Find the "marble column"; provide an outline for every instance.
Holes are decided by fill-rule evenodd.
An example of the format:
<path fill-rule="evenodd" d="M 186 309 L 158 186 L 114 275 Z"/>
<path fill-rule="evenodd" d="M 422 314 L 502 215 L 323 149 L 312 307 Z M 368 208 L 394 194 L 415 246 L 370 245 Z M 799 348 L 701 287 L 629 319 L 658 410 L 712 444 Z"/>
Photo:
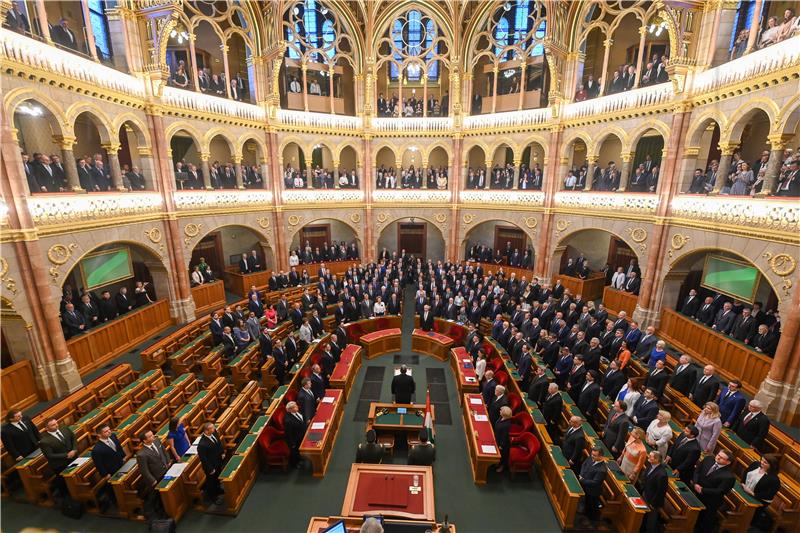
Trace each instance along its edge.
<path fill-rule="evenodd" d="M 150 191 L 158 191 L 157 180 L 155 179 L 156 167 L 152 154 L 152 151 L 150 147 L 138 147 L 137 149 L 139 157 L 139 169 L 144 177 L 145 183 L 145 190 Z"/>
<path fill-rule="evenodd" d="M 200 152 L 200 162 L 203 185 L 204 189 L 209 190 L 213 189 L 212 185 L 210 175 L 211 177 L 211 169 L 209 163 L 210 157 L 210 153 L 206 152 Z"/>
<path fill-rule="evenodd" d="M 76 141 L 75 137 L 57 137 L 56 142 L 60 145 L 62 157 L 62 164 L 64 167 L 67 180 L 68 190 L 75 192 L 85 192 L 81 186 L 77 168 L 77 162 L 72 148 Z"/>
<path fill-rule="evenodd" d="M 631 172 L 631 165 L 634 155 L 633 153 L 623 153 L 621 155 L 622 165 L 620 171 L 620 184 L 618 190 L 620 192 L 624 192 L 627 188 Z"/>
<path fill-rule="evenodd" d="M 716 180 L 712 194 L 718 194 L 726 182 L 732 161 L 732 156 L 735 150 L 738 146 L 737 144 L 725 143 L 720 143 L 721 155 L 718 168 Z"/>
<path fill-rule="evenodd" d="M 755 0 L 755 2 L 748 38 L 745 54 L 749 53 L 754 49 L 760 30 L 760 22 L 762 14 L 763 0 Z"/>
<path fill-rule="evenodd" d="M 259 160 L 260 170 L 262 177 L 262 189 L 271 189 L 269 165 L 267 159 L 263 158 Z"/>
<path fill-rule="evenodd" d="M 778 177 L 780 173 L 785 145 L 785 141 L 781 135 L 780 138 L 770 138 L 771 147 L 770 156 L 767 164 L 767 168 L 765 174 L 765 181 L 758 196 L 766 196 L 774 193 L 778 184 Z"/>
<path fill-rule="evenodd" d="M 244 189 L 243 179 L 242 158 L 237 156 L 233 158 L 234 163 L 235 177 L 236 184 L 236 188 L 240 190 Z"/>
<path fill-rule="evenodd" d="M 120 148 L 120 144 L 107 144 L 101 146 L 106 152 L 109 162 L 109 169 L 112 181 L 112 189 L 118 191 L 126 191 L 123 181 L 118 156 L 118 152 Z"/>
<path fill-rule="evenodd" d="M 594 155 L 588 157 L 588 162 L 589 162 L 587 170 L 585 190 L 590 192 L 593 188 L 593 180 L 599 158 L 598 156 Z"/>

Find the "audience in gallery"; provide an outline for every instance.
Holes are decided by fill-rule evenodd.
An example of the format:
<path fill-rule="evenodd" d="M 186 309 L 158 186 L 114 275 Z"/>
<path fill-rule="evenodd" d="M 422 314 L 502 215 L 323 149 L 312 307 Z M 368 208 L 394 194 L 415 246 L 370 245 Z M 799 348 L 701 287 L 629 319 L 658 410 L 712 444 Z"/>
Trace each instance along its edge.
<path fill-rule="evenodd" d="M 178 190 L 204 190 L 204 178 L 202 170 L 196 165 L 183 159 L 175 163 L 175 174 L 176 186 Z M 237 189 L 236 167 L 233 162 L 223 164 L 216 160 L 209 166 L 210 180 L 210 188 L 215 189 Z M 263 188 L 264 181 L 258 166 L 242 164 L 242 182 L 244 187 L 249 189 L 258 188 Z"/>
<path fill-rule="evenodd" d="M 228 87 L 230 91 L 230 98 L 239 101 L 249 100 L 249 82 L 238 72 L 227 82 L 224 71 L 217 74 L 212 73 L 211 67 L 198 68 L 196 84 L 201 93 L 228 98 Z M 190 89 L 196 85 L 191 79 L 188 68 L 184 60 L 179 60 L 169 80 L 170 85 L 179 88 Z"/>
<path fill-rule="evenodd" d="M 509 240 L 504 249 L 493 252 L 492 248 L 480 243 L 475 243 L 470 246 L 465 254 L 465 260 L 470 261 L 482 262 L 487 264 L 504 265 L 529 269 L 533 267 L 533 249 L 529 245 L 522 253 L 518 248 L 514 248 Z"/>
<path fill-rule="evenodd" d="M 435 94 L 429 94 L 426 102 L 423 97 L 418 98 L 415 92 L 412 92 L 412 96 L 408 98 L 403 98 L 402 103 L 396 93 L 388 100 L 384 97 L 383 93 L 379 94 L 376 105 L 377 109 L 377 116 L 382 117 L 446 117 L 449 113 L 449 95 L 446 89 L 444 93 L 441 97 L 441 102 Z"/>
<path fill-rule="evenodd" d="M 66 340 L 116 319 L 133 310 L 153 303 L 156 299 L 152 285 L 148 282 L 136 280 L 133 284 L 133 296 L 128 293 L 129 285 L 121 285 L 113 297 L 110 290 L 103 289 L 98 297 L 96 291 L 90 291 L 80 288 L 77 299 L 71 285 L 66 283 L 63 288 L 60 304 L 61 325 Z"/>
<path fill-rule="evenodd" d="M 629 177 L 626 190 L 630 192 L 642 192 L 655 193 L 657 188 L 660 175 L 659 161 L 655 161 L 650 154 L 645 154 L 644 160 L 636 166 Z M 591 178 L 592 190 L 599 191 L 610 191 L 615 192 L 621 189 L 621 171 L 612 159 L 604 169 L 599 164 L 594 167 L 594 174 Z M 589 164 L 585 163 L 578 168 L 574 167 L 569 170 L 564 180 L 563 190 L 582 190 L 586 188 L 588 177 L 587 178 Z"/>
<path fill-rule="evenodd" d="M 724 181 L 717 182 L 719 163 L 713 159 L 705 171 L 700 168 L 696 169 L 693 176 L 687 192 L 691 194 L 709 194 L 717 188 L 720 195 L 755 196 L 759 194 L 765 194 L 783 197 L 795 197 L 800 196 L 800 155 L 790 148 L 786 148 L 783 152 L 776 182 L 775 190 L 765 191 L 764 187 L 771 154 L 770 150 L 764 150 L 758 160 L 751 164 L 743 160 L 739 150 L 735 151 L 732 157 L 729 173 Z"/>
<path fill-rule="evenodd" d="M 350 188 L 355 189 L 359 188 L 359 180 L 354 168 L 349 171 L 340 169 L 337 181 L 334 172 L 328 169 L 323 169 L 318 166 L 311 170 L 301 170 L 293 168 L 289 163 L 284 170 L 284 186 L 288 189 L 292 189 L 307 188 L 309 184 L 309 173 L 311 174 L 310 179 L 310 184 L 312 188 L 317 189 Z"/>
<path fill-rule="evenodd" d="M 308 240 L 302 248 L 298 247 L 290 252 L 289 262 L 289 266 L 293 267 L 304 264 L 322 263 L 328 261 L 358 260 L 360 256 L 356 242 L 351 242 L 349 245 L 343 240 L 338 243 L 334 240 L 329 247 L 326 241 L 321 248 L 319 246 L 313 247 Z"/>
<path fill-rule="evenodd" d="M 762 49 L 790 38 L 800 32 L 800 17 L 796 17 L 793 9 L 788 8 L 784 10 L 782 20 L 779 20 L 778 16 L 770 16 L 767 20 L 766 27 L 761 28 L 756 44 L 757 49 Z M 742 28 L 736 35 L 730 53 L 730 59 L 735 59 L 743 56 L 747 50 L 747 46 L 749 40 L 750 28 Z"/>
<path fill-rule="evenodd" d="M 632 64 L 625 64 L 619 66 L 612 74 L 611 79 L 606 78 L 600 81 L 596 81 L 593 75 L 588 75 L 585 82 L 579 83 L 574 98 L 576 102 L 584 101 L 598 97 L 600 93 L 600 83 L 607 83 L 605 93 L 609 95 L 629 91 L 636 88 L 636 66 Z M 641 80 L 641 88 L 668 82 L 670 78 L 666 68 L 669 63 L 669 56 L 654 53 L 651 60 L 642 65 Z"/>
<path fill-rule="evenodd" d="M 400 172 L 399 176 L 393 167 L 386 168 L 384 164 L 376 169 L 376 189 L 393 189 L 397 188 L 406 189 L 420 189 L 424 188 L 442 190 L 446 190 L 448 185 L 448 171 L 447 167 L 441 167 L 416 168 L 413 164 L 407 169 L 399 168 Z"/>
<path fill-rule="evenodd" d="M 23 151 L 21 155 L 22 162 L 30 193 L 61 192 L 66 192 L 70 191 L 67 179 L 67 172 L 59 156 L 55 154 L 48 155 L 36 152 L 31 155 Z M 110 171 L 106 166 L 103 154 L 97 153 L 92 156 L 85 155 L 76 160 L 77 170 L 80 187 L 87 192 L 103 192 L 115 190 L 113 186 Z M 124 190 L 129 191 L 145 190 L 146 186 L 145 178 L 137 166 L 124 164 L 121 169 Z"/>
<path fill-rule="evenodd" d="M 519 168 L 519 173 L 517 179 L 517 169 L 511 162 L 504 165 L 495 165 L 487 177 L 486 167 L 468 168 L 466 185 L 466 189 L 501 189 L 510 190 L 516 188 L 523 190 L 541 190 L 543 181 L 543 173 L 539 163 L 534 163 L 533 169 L 522 163 Z"/>

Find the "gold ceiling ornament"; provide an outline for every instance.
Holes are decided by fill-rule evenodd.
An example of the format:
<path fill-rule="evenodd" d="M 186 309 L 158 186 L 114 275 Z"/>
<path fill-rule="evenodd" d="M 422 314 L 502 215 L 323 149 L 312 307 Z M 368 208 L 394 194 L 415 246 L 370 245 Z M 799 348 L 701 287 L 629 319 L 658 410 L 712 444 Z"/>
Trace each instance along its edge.
<path fill-rule="evenodd" d="M 197 236 L 200 232 L 203 225 L 202 223 L 190 223 L 183 227 L 185 236 L 184 242 L 187 247 L 191 242 L 193 238 Z"/>
<path fill-rule="evenodd" d="M 144 233 L 150 240 L 152 242 L 157 244 L 161 242 L 163 236 L 161 231 L 158 227 L 154 227 L 149 230 L 145 230 Z"/>
<path fill-rule="evenodd" d="M 267 229 L 270 227 L 271 223 L 270 218 L 265 216 L 266 217 L 261 217 L 257 219 L 257 222 L 259 226 L 263 229 Z"/>
<path fill-rule="evenodd" d="M 637 227 L 638 228 L 627 228 L 627 230 L 630 235 L 632 240 L 637 243 L 643 243 L 647 238 L 647 233 L 645 229 Z"/>
<path fill-rule="evenodd" d="M 474 220 L 475 219 L 475 215 L 471 214 L 464 214 L 462 220 L 465 225 L 471 224 Z"/>
<path fill-rule="evenodd" d="M 361 214 L 357 212 L 353 212 L 355 213 L 351 213 L 349 217 L 351 221 L 352 222 L 358 224 L 361 220 Z"/>
<path fill-rule="evenodd" d="M 788 278 L 783 278 L 781 287 L 784 292 L 785 297 L 786 296 L 790 296 L 791 292 L 791 289 L 793 285 L 792 281 Z"/>
<path fill-rule="evenodd" d="M 2 257 L 0 257 L 0 280 L 5 279 L 6 274 L 8 273 L 9 267 L 8 263 L 6 259 Z"/>
<path fill-rule="evenodd" d="M 377 215 L 377 221 L 382 224 L 386 222 L 389 218 L 390 216 L 387 212 L 382 212 Z"/>
<path fill-rule="evenodd" d="M 288 222 L 289 226 L 295 226 L 299 224 L 303 218 L 303 216 L 301 215 L 290 215 L 288 218 Z"/>
<path fill-rule="evenodd" d="M 444 224 L 447 220 L 447 215 L 443 213 L 437 213 L 434 215 L 434 219 L 437 223 L 441 224 Z"/>
<path fill-rule="evenodd" d="M 671 237 L 671 248 L 668 252 L 668 257 L 671 258 L 674 256 L 675 252 L 683 248 L 688 242 L 691 238 L 690 236 L 677 233 Z"/>
<path fill-rule="evenodd" d="M 767 260 L 772 271 L 777 275 L 782 277 L 784 276 L 788 276 L 793 273 L 797 265 L 796 259 L 790 255 L 785 253 L 773 254 L 770 252 L 765 252 L 761 255 Z"/>
<path fill-rule="evenodd" d="M 538 223 L 538 219 L 535 217 L 530 216 L 532 217 L 525 217 L 524 219 L 524 223 L 527 228 L 532 229 L 537 227 Z"/>
<path fill-rule="evenodd" d="M 68 244 L 70 245 L 56 244 L 50 247 L 47 253 L 48 258 L 50 262 L 56 265 L 62 265 L 66 263 L 71 256 L 74 249 L 77 248 L 77 244 L 73 243 Z"/>
<path fill-rule="evenodd" d="M 57 285 L 60 274 L 57 268 L 55 267 L 50 267 L 48 272 L 52 279 L 51 280 L 54 285 Z"/>
<path fill-rule="evenodd" d="M 8 261 L 4 258 L 0 257 L 0 281 L 4 282 L 6 289 L 13 294 L 16 295 L 17 289 L 16 281 L 12 278 L 8 276 L 9 266 Z"/>
<path fill-rule="evenodd" d="M 565 231 L 571 224 L 571 220 L 561 219 L 556 222 L 556 229 L 558 233 Z"/>

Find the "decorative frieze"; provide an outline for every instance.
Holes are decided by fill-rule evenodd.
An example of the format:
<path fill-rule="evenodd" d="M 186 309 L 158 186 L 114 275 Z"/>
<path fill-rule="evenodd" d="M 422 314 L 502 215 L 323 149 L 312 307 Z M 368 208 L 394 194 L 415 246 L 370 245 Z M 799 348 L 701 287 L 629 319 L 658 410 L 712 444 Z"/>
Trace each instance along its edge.
<path fill-rule="evenodd" d="M 364 198 L 364 192 L 356 189 L 324 189 L 316 190 L 296 189 L 283 190 L 281 196 L 282 202 L 287 205 L 310 204 L 323 204 L 327 206 L 344 203 L 363 202 Z"/>
<path fill-rule="evenodd" d="M 604 192 L 600 193 L 584 192 L 573 192 L 564 191 L 555 193 L 555 206 L 561 208 L 586 210 L 615 211 L 627 214 L 633 213 L 642 214 L 654 214 L 658 205 L 659 197 L 654 194 L 619 194 Z"/>
<path fill-rule="evenodd" d="M 376 190 L 372 192 L 372 200 L 376 203 L 395 203 L 406 204 L 429 203 L 441 203 L 450 202 L 451 198 L 451 191 L 430 190 L 408 189 L 400 189 L 398 190 Z"/>
<path fill-rule="evenodd" d="M 27 202 L 34 224 L 39 227 L 51 225 L 66 224 L 73 224 L 77 226 L 83 222 L 160 213 L 163 200 L 160 193 L 151 192 L 149 193 L 93 193 L 82 195 L 32 195 Z"/>
<path fill-rule="evenodd" d="M 207 210 L 240 210 L 244 208 L 263 206 L 271 206 L 273 201 L 273 192 L 266 190 L 214 190 L 212 191 L 176 191 L 174 195 L 176 208 L 180 211 Z"/>
<path fill-rule="evenodd" d="M 673 217 L 683 219 L 710 222 L 716 224 L 726 224 L 743 226 L 752 229 L 766 229 L 779 230 L 797 235 L 800 228 L 800 205 L 795 201 L 784 201 L 773 198 L 767 199 L 761 199 L 746 197 L 740 198 L 724 196 L 705 196 L 681 195 L 672 199 L 671 206 L 671 213 Z"/>
<path fill-rule="evenodd" d="M 540 191 L 517 191 L 495 190 L 463 190 L 459 192 L 459 199 L 462 204 L 468 204 L 518 206 L 542 206 L 544 203 L 544 193 Z"/>

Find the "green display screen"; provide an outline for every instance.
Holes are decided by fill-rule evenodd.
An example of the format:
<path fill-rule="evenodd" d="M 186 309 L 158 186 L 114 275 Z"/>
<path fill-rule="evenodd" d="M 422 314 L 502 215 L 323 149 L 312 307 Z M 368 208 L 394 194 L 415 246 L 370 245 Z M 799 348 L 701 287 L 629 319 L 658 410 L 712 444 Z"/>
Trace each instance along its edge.
<path fill-rule="evenodd" d="M 83 259 L 80 264 L 84 283 L 84 288 L 89 290 L 133 277 L 132 264 L 129 249 L 127 248 L 117 248 L 92 254 Z"/>
<path fill-rule="evenodd" d="M 707 256 L 703 271 L 701 285 L 707 288 L 743 301 L 750 303 L 754 301 L 756 291 L 760 276 L 760 271 L 756 268 L 736 260 L 718 256 Z"/>

